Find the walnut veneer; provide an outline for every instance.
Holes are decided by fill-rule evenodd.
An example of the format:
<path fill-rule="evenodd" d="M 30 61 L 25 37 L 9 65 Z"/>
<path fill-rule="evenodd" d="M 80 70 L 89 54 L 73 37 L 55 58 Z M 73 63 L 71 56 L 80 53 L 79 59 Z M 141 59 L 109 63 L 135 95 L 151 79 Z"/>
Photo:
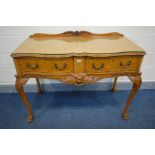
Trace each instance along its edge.
<path fill-rule="evenodd" d="M 69 31 L 61 34 L 36 34 L 32 35 L 20 46 L 14 51 L 12 55 L 15 65 L 17 73 L 16 76 L 16 88 L 20 96 L 21 96 L 28 111 L 28 122 L 32 122 L 32 111 L 29 103 L 23 89 L 24 83 L 25 85 L 29 78 L 36 78 L 37 83 L 38 87 L 38 93 L 41 94 L 41 87 L 39 82 L 39 78 L 57 79 L 58 80 L 65 83 L 78 85 L 85 84 L 93 83 L 101 79 L 111 77 L 115 77 L 113 88 L 112 90 L 116 92 L 117 77 L 122 76 L 128 76 L 133 83 L 133 87 L 124 109 L 123 116 L 124 119 L 128 119 L 128 109 L 135 94 L 138 90 L 142 82 L 141 77 L 140 67 L 142 62 L 143 57 L 145 54 L 144 50 L 139 47 L 121 34 L 119 33 L 96 34 L 84 31 L 76 32 Z"/>

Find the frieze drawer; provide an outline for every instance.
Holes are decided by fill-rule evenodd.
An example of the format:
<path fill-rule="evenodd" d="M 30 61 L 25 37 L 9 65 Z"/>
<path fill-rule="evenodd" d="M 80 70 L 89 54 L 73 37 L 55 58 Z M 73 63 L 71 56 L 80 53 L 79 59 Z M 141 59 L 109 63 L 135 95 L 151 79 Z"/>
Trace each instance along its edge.
<path fill-rule="evenodd" d="M 85 69 L 87 73 L 102 73 L 114 71 L 134 71 L 138 70 L 139 66 L 140 66 L 141 58 L 142 57 L 131 56 L 128 56 L 124 57 L 111 57 L 105 58 L 107 57 L 102 58 L 104 57 L 98 58 L 94 58 L 92 57 L 86 58 L 85 63 Z"/>
<path fill-rule="evenodd" d="M 64 74 L 69 72 L 73 72 L 73 59 L 71 58 L 52 59 L 40 59 L 33 58 L 29 59 L 19 59 L 15 61 L 18 67 L 17 66 L 18 70 L 17 71 L 21 74 L 52 74 Z"/>

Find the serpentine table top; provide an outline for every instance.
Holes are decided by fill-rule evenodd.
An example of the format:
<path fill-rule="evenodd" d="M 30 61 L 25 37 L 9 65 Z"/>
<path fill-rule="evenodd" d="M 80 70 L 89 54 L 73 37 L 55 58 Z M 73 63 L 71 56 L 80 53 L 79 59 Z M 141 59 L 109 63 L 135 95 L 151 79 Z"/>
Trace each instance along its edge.
<path fill-rule="evenodd" d="M 129 53 L 134 54 L 135 52 L 143 55 L 144 51 L 144 50 L 123 35 L 119 33 L 116 32 L 104 34 L 94 34 L 82 31 L 83 32 L 68 32 L 61 34 L 56 35 L 42 34 L 35 34 L 31 36 L 23 43 L 13 52 L 13 56 L 29 55 L 56 55 L 62 57 L 64 57 L 64 55 L 70 56 L 74 56 L 78 55 L 82 56 L 86 55 L 90 55 L 92 56 L 98 54 L 103 55 L 112 54 L 116 54 L 118 55 L 124 53 L 122 54 L 127 54 Z"/>

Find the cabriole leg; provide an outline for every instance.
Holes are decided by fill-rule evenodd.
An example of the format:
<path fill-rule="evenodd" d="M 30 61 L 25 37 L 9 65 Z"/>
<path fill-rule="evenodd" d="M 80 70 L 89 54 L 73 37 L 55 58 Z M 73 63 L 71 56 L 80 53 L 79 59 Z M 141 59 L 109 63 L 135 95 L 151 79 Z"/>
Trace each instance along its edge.
<path fill-rule="evenodd" d="M 117 90 L 117 81 L 118 77 L 115 77 L 113 86 L 112 90 L 115 94 Z"/>
<path fill-rule="evenodd" d="M 21 97 L 25 105 L 28 112 L 27 122 L 30 123 L 32 122 L 32 117 L 33 119 L 32 112 L 32 111 L 29 103 L 26 96 L 23 88 L 24 84 L 27 84 L 25 83 L 29 80 L 26 78 L 16 78 L 16 89 L 17 91 Z"/>
<path fill-rule="evenodd" d="M 37 92 L 39 96 L 42 92 L 41 89 L 41 87 L 40 82 L 38 77 L 37 79 L 36 77 L 37 87 Z"/>
<path fill-rule="evenodd" d="M 128 109 L 131 104 L 131 102 L 135 95 L 139 89 L 141 85 L 142 81 L 141 76 L 137 76 L 135 77 L 129 77 L 130 81 L 134 84 L 133 85 L 131 92 L 129 96 L 126 104 L 124 110 L 123 114 L 123 118 L 124 120 L 128 120 Z"/>

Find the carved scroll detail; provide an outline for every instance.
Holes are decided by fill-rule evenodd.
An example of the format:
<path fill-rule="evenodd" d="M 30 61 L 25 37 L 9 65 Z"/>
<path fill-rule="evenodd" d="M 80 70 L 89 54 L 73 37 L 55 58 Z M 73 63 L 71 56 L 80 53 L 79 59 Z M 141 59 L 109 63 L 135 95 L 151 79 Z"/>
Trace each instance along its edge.
<path fill-rule="evenodd" d="M 94 83 L 98 80 L 102 78 L 97 76 L 87 75 L 86 73 L 82 73 L 78 74 L 76 73 L 72 73 L 67 76 L 63 77 L 61 79 L 57 79 L 60 81 L 68 84 L 83 85 L 82 84 Z"/>

